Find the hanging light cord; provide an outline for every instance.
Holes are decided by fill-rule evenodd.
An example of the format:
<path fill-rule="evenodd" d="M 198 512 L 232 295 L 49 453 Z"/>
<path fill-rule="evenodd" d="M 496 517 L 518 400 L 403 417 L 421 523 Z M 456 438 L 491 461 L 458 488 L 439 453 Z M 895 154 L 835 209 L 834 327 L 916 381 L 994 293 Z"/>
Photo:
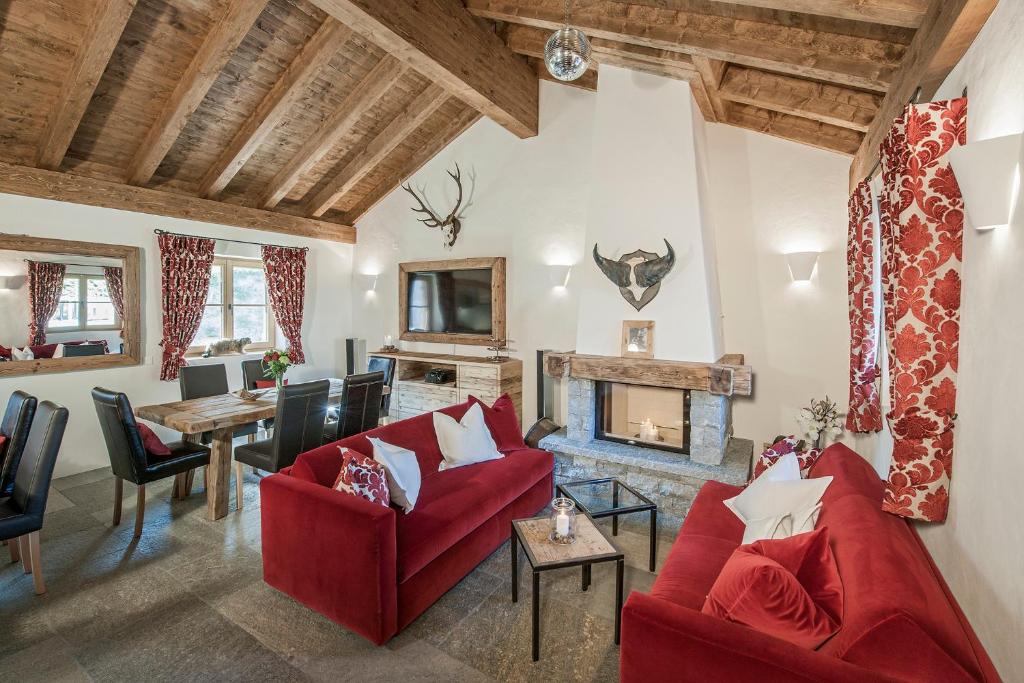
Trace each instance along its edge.
<path fill-rule="evenodd" d="M 570 18 L 571 0 L 565 0 L 564 7 L 564 19 L 565 27 L 568 28 L 570 27 Z"/>

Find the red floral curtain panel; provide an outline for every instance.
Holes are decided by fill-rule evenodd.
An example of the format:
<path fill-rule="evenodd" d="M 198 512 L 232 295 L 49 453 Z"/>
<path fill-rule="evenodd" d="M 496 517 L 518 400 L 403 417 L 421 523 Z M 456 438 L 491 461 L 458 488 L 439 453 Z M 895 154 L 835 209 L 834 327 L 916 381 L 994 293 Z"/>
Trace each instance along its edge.
<path fill-rule="evenodd" d="M 960 269 L 962 257 L 963 205 L 961 194 L 947 157 L 951 148 L 966 143 L 967 99 L 960 99 L 906 107 L 880 149 L 884 185 L 880 201 L 884 309 L 889 358 L 891 409 L 887 417 L 894 439 L 894 450 L 883 505 L 885 510 L 898 515 L 935 522 L 946 518 L 952 463 L 961 291 Z"/>
<path fill-rule="evenodd" d="M 302 364 L 305 360 L 301 337 L 301 328 L 303 319 L 306 264 L 306 250 L 299 248 L 293 248 L 263 245 L 262 252 L 271 304 L 277 322 L 288 341 L 290 346 L 290 356 L 293 362 Z"/>
<path fill-rule="evenodd" d="M 163 330 L 163 357 L 160 376 L 161 380 L 172 381 L 178 378 L 179 368 L 187 365 L 184 356 L 200 326 L 208 291 L 214 254 L 214 240 L 203 238 L 162 233 L 157 237 L 161 254 Z"/>
<path fill-rule="evenodd" d="M 32 346 L 45 344 L 47 323 L 57 310 L 63 287 L 63 280 L 67 268 L 64 264 L 29 261 L 28 266 L 29 298 L 30 308 L 29 339 L 28 345 Z"/>
<path fill-rule="evenodd" d="M 852 432 L 877 432 L 883 427 L 877 382 L 878 374 L 877 358 L 878 338 L 874 290 L 874 226 L 871 191 L 867 181 L 861 181 L 849 201 L 848 272 L 849 317 L 851 334 L 849 409 L 845 427 Z"/>
<path fill-rule="evenodd" d="M 124 322 L 123 269 L 116 267 L 104 267 L 103 271 L 111 301 L 118 319 Z"/>

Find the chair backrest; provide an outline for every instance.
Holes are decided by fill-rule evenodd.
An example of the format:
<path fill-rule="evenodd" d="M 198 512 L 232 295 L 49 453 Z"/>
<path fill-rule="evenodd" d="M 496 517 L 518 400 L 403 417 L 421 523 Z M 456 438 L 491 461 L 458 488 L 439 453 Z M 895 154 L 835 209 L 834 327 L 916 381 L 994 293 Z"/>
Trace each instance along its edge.
<path fill-rule="evenodd" d="M 310 382 L 285 386 L 279 391 L 272 444 L 272 456 L 277 466 L 277 470 L 291 465 L 300 453 L 319 447 L 322 443 L 330 386 L 330 381 L 325 379 Z"/>
<path fill-rule="evenodd" d="M 15 477 L 20 463 L 37 406 L 37 398 L 17 389 L 10 396 L 5 413 L 0 423 L 0 433 L 8 438 L 0 453 L 0 497 L 9 496 L 13 490 Z"/>
<path fill-rule="evenodd" d="M 387 357 L 371 356 L 368 362 L 368 372 L 384 372 L 384 385 L 389 388 L 393 387 L 394 377 L 397 363 L 396 359 Z M 391 394 L 381 396 L 381 412 L 384 414 L 389 414 Z"/>
<path fill-rule="evenodd" d="M 64 345 L 64 357 L 78 357 L 100 355 L 105 355 L 105 350 L 103 344 L 83 344 L 79 345 Z"/>
<path fill-rule="evenodd" d="M 226 368 L 225 364 L 214 364 L 210 365 L 196 365 L 179 368 L 179 384 L 182 400 L 220 395 L 229 392 Z"/>
<path fill-rule="evenodd" d="M 251 391 L 257 389 L 256 381 L 270 381 L 271 379 L 266 374 L 266 366 L 262 359 L 243 360 L 241 365 L 244 388 Z"/>
<path fill-rule="evenodd" d="M 56 460 L 60 449 L 68 418 L 68 409 L 50 401 L 43 401 L 38 404 L 15 481 L 12 500 L 22 513 L 38 520 L 38 530 L 41 526 Z"/>
<path fill-rule="evenodd" d="M 148 462 L 145 449 L 131 405 L 126 394 L 98 387 L 93 389 L 92 395 L 114 475 L 138 484 L 141 473 L 146 469 Z"/>
<path fill-rule="evenodd" d="M 376 428 L 379 422 L 382 390 L 384 383 L 384 372 L 371 372 L 362 374 L 346 376 L 344 380 L 335 440 L 340 440 Z"/>

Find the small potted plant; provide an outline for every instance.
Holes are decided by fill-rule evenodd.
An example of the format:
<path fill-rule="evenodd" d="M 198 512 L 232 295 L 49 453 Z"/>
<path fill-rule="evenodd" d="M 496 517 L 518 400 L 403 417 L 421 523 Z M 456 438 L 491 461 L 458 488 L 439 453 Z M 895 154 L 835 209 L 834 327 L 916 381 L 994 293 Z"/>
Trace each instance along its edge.
<path fill-rule="evenodd" d="M 292 363 L 291 359 L 287 350 L 270 349 L 265 352 L 263 360 L 266 369 L 265 376 L 274 379 L 276 384 L 276 388 L 279 392 L 284 384 L 284 376 Z"/>
<path fill-rule="evenodd" d="M 817 448 L 824 448 L 828 439 L 833 438 L 842 433 L 843 429 L 836 403 L 827 396 L 823 400 L 812 399 L 809 405 L 801 410 L 797 416 L 797 420 L 803 430 L 804 435 L 814 442 Z"/>

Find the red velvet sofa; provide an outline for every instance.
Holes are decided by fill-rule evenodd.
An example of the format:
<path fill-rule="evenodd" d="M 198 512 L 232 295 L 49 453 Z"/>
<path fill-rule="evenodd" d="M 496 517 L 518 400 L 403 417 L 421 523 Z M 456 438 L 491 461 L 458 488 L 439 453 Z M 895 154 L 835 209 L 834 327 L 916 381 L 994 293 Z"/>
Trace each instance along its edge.
<path fill-rule="evenodd" d="M 908 681 L 947 682 L 1000 680 L 992 664 L 912 526 L 907 521 L 881 511 L 883 484 L 871 466 L 848 447 L 838 444 L 827 448 L 808 476 L 834 476 L 823 498 L 818 527 L 826 526 L 843 585 L 845 606 L 841 630 L 816 650 L 809 650 L 744 626 L 701 613 L 701 607 L 718 574 L 743 537 L 743 524 L 721 502 L 736 495 L 742 489 L 714 481 L 703 485 L 649 594 L 633 592 L 623 608 L 620 667 L 622 683 L 649 683 L 663 681 L 827 681 L 831 682 Z"/>
<path fill-rule="evenodd" d="M 510 537 L 511 519 L 532 516 L 548 504 L 553 494 L 553 455 L 549 452 L 526 448 L 505 452 L 505 458 L 437 472 L 442 458 L 434 432 L 430 413 L 391 424 L 302 454 L 293 466 L 260 481 L 264 581 L 314 610 L 378 644 L 383 644 L 415 619 Z M 339 445 L 372 455 L 367 435 L 415 451 L 422 474 L 422 487 L 414 510 L 407 515 L 395 507 L 386 508 L 332 489 L 341 465 Z M 468 402 L 441 411 L 459 420 L 470 406 Z"/>

